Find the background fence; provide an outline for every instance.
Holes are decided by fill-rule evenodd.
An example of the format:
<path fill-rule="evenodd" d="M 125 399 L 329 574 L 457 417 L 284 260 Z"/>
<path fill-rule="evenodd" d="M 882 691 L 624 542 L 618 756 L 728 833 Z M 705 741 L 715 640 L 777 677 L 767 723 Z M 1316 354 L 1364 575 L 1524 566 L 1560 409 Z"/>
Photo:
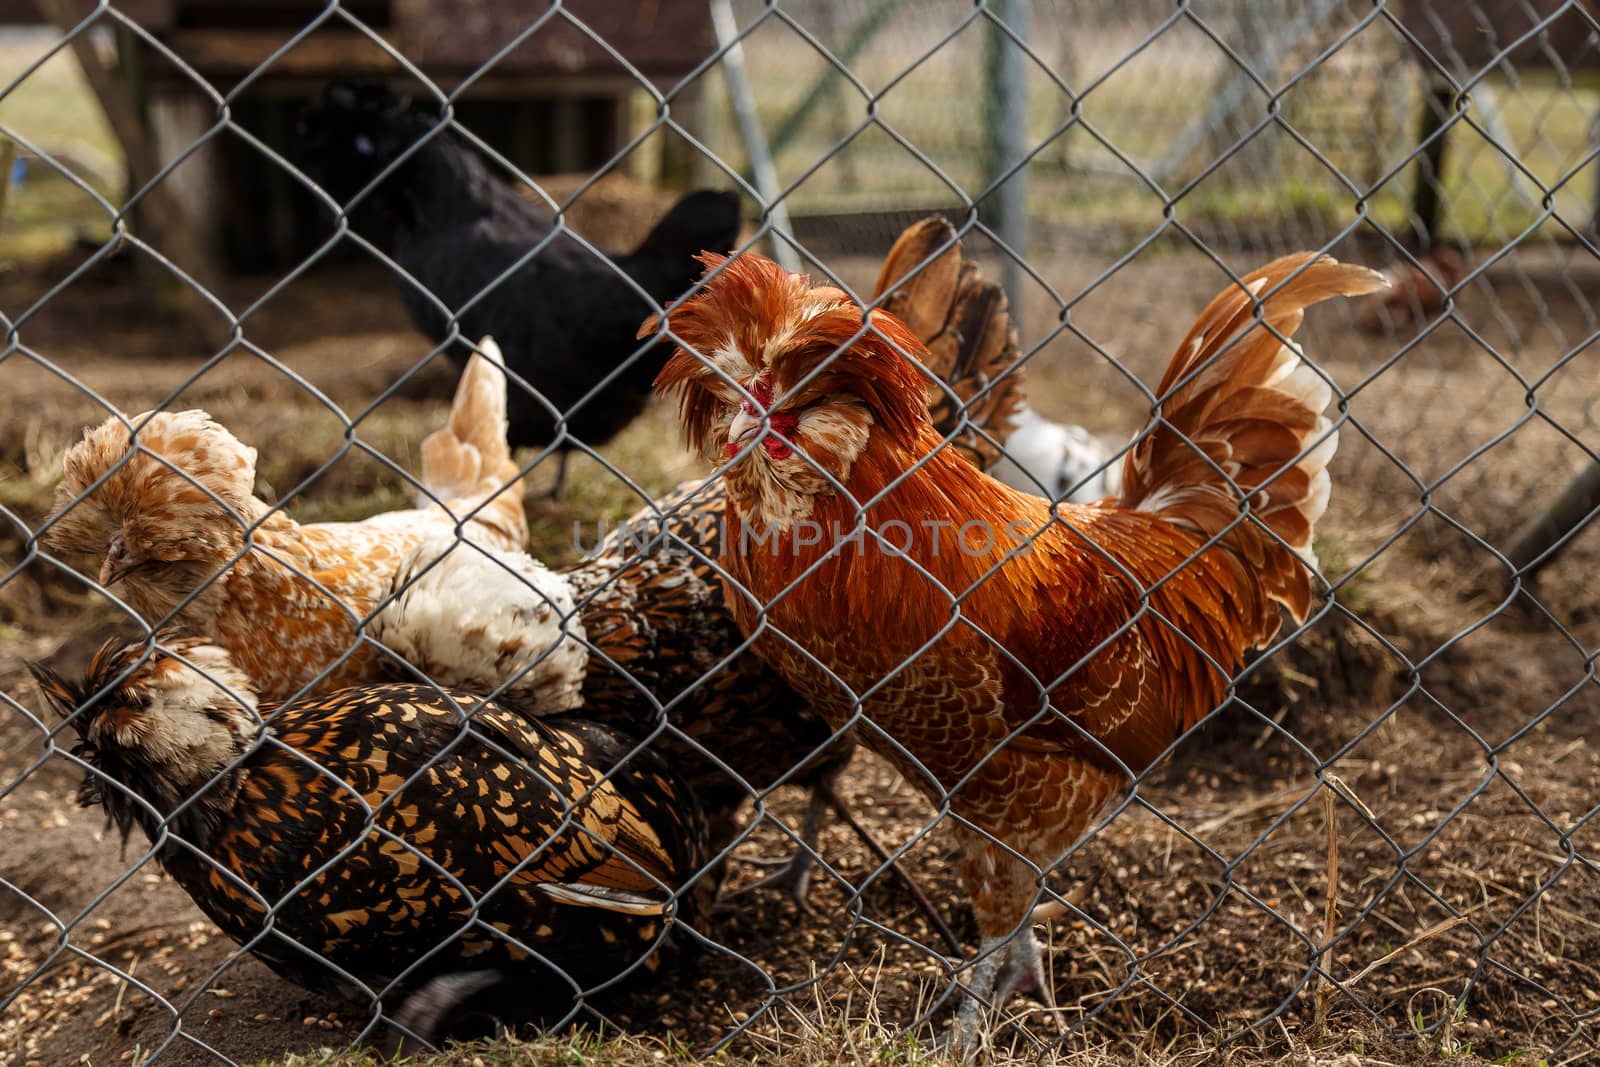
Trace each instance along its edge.
<path fill-rule="evenodd" d="M 202 406 L 259 452 L 259 492 L 303 520 L 358 518 L 406 504 L 422 435 L 439 425 L 455 374 L 408 325 L 372 244 L 336 233 L 290 162 L 295 113 L 335 75 L 379 82 L 456 104 L 455 123 L 520 166 L 575 231 L 607 248 L 628 247 L 688 184 L 738 189 L 749 237 L 867 293 L 889 242 L 913 218 L 944 211 L 990 276 L 1007 280 L 1035 410 L 1125 440 L 1150 413 L 1146 394 L 1199 309 L 1235 275 L 1290 249 L 1328 249 L 1344 261 L 1462 268 L 1411 306 L 1349 301 L 1314 312 L 1305 351 L 1338 387 L 1341 443 L 1317 550 L 1333 594 L 1308 626 L 1248 670 L 1238 693 L 1048 880 L 1074 907 L 1045 931 L 1058 1012 L 1029 1011 L 1026 1032 L 1070 1051 L 1158 1059 L 1379 1053 L 1393 1042 L 1503 1062 L 1582 1062 L 1595 1055 L 1600 904 L 1592 826 L 1600 809 L 1600 754 L 1593 750 L 1596 540 L 1579 526 L 1599 502 L 1582 477 L 1596 461 L 1598 14 L 1589 2 L 1314 0 L 1169 2 L 862 0 L 730 5 L 753 119 L 742 130 L 728 52 L 700 5 L 465 5 L 121 3 L 40 3 L 51 25 L 11 29 L 0 41 L 0 133 L 8 139 L 0 304 L 10 329 L 0 363 L 0 738 L 0 1063 L 262 1061 L 369 1033 L 373 1011 L 298 992 L 235 948 L 163 877 L 137 834 L 125 850 L 71 799 L 81 773 L 22 665 L 40 658 L 79 669 L 104 635 L 139 633 L 137 621 L 40 545 L 63 452 L 108 411 Z M 864 1022 L 894 1030 L 950 1008 L 948 951 L 910 897 L 845 827 L 829 826 L 809 915 L 776 896 L 746 896 L 696 927 L 706 950 L 686 976 L 603 1011 L 623 1028 L 743 1053 L 855 1048 Z M 606 522 L 704 469 L 678 449 L 674 412 L 660 405 L 574 463 L 564 499 L 529 501 L 534 556 L 570 565 Z M 976 935 L 958 885 L 951 831 L 884 762 L 861 752 L 841 781 L 844 798 L 929 894 L 971 954 Z M 804 802 L 781 786 L 761 796 L 729 871 L 735 885 L 759 875 L 743 858 L 785 849 Z M 1536 578 L 1512 579 L 1522 532 L 1573 485 Z M 555 458 L 531 451 L 531 482 L 547 487 Z M 99 101 L 83 64 L 121 95 Z"/>

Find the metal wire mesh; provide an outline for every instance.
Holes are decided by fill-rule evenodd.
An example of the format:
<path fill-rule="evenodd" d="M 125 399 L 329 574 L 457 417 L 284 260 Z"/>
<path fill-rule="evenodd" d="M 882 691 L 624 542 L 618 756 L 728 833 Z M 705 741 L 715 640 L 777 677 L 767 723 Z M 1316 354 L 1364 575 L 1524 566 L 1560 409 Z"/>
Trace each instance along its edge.
<path fill-rule="evenodd" d="M 605 643 L 660 568 L 719 574 L 714 488 L 663 496 L 705 466 L 673 451 L 674 412 L 651 407 L 614 440 L 578 433 L 632 367 L 661 355 L 648 336 L 615 372 L 568 405 L 549 403 L 512 360 L 509 388 L 556 423 L 550 444 L 518 453 L 519 475 L 544 486 L 573 452 L 566 498 L 532 506 L 535 554 L 560 567 L 572 597 L 534 596 L 616 687 L 620 752 L 571 793 L 561 762 L 481 725 L 464 726 L 372 802 L 294 741 L 274 699 L 250 709 L 260 741 L 225 760 L 224 776 L 272 755 L 309 770 L 268 819 L 278 826 L 349 793 L 361 832 L 316 857 L 289 892 L 270 900 L 190 840 L 199 784 L 122 847 L 70 798 L 95 756 L 72 744 L 94 706 L 51 712 L 20 663 L 55 655 L 79 668 L 106 633 L 152 643 L 163 623 L 46 546 L 51 529 L 100 485 L 51 501 L 64 450 L 108 415 L 204 406 L 257 449 L 259 510 L 162 460 L 241 531 L 223 566 L 169 600 L 173 617 L 211 602 L 269 541 L 282 516 L 343 521 L 439 498 L 417 473 L 471 315 L 560 248 L 610 264 L 669 200 L 647 185 L 670 176 L 738 191 L 747 221 L 740 248 L 792 254 L 866 303 L 884 249 L 909 220 L 935 211 L 953 218 L 966 251 L 1007 283 L 1033 410 L 1116 439 L 1107 468 L 1157 409 L 1161 370 L 1206 299 L 1262 262 L 1300 248 L 1396 270 L 1409 301 L 1350 300 L 1315 311 L 1301 340 L 1333 394 L 1333 502 L 1318 528 L 1319 601 L 1235 675 L 1152 602 L 1160 581 L 1100 647 L 1151 618 L 1228 679 L 1226 700 L 1093 818 L 1084 839 L 1030 877 L 1059 914 L 1045 926 L 1054 1009 L 1031 1008 L 994 1033 L 1022 1044 L 1260 1055 L 1389 1039 L 1578 1063 L 1594 1055 L 1597 760 L 1585 737 L 1595 705 L 1591 538 L 1568 519 L 1527 558 L 1524 531 L 1566 489 L 1570 519 L 1593 517 L 1581 474 L 1596 463 L 1596 17 L 1591 5 L 1312 0 L 1096 3 L 935 0 L 732 4 L 735 38 L 717 43 L 697 4 L 673 62 L 652 68 L 606 5 L 466 5 L 408 37 L 398 3 L 251 5 L 258 17 L 207 30 L 220 6 L 41 4 L 56 26 L 8 44 L 0 128 L 23 159 L 7 207 L 14 236 L 76 219 L 65 249 L 0 286 L 8 330 L 0 624 L 6 628 L 0 865 L 0 1062 L 247 1062 L 424 1027 L 404 995 L 463 936 L 558 960 L 564 933 L 495 919 L 495 904 L 560 850 L 616 843 L 590 814 L 638 775 L 697 840 L 683 880 L 628 859 L 615 877 L 660 895 L 683 977 L 667 980 L 636 957 L 618 975 L 560 986 L 546 1025 L 602 1021 L 703 1047 L 774 1048 L 801 1029 L 873 1020 L 923 1036 L 957 1007 L 979 944 L 957 852 L 975 826 L 919 757 L 871 717 L 869 699 L 918 686 L 886 677 L 853 689 L 806 640 L 777 624 L 783 592 L 738 629 L 720 602 L 663 603 L 648 638 L 693 667 L 692 685 L 639 675 Z M 460 300 L 434 291 L 363 218 L 383 181 L 447 133 L 472 146 L 491 180 L 545 210 L 552 227 L 504 263 L 459 245 L 473 285 Z M 301 994 L 250 959 L 282 950 L 275 940 L 370 843 L 427 885 L 418 913 L 466 898 L 462 927 L 405 949 L 409 963 L 361 975 L 336 962 L 336 991 Z M 420 848 L 409 799 L 479 748 L 488 754 L 450 788 L 475 789 L 505 765 L 554 796 L 550 827 L 486 892 Z M 334 74 L 403 84 L 441 123 L 360 189 L 321 190 L 284 122 Z M 404 591 L 387 588 L 366 608 L 334 611 L 350 634 L 281 695 L 312 709 L 382 645 L 375 621 Z M 123 190 L 115 144 L 69 66 L 110 71 L 148 145 Z M 809 914 L 748 885 L 755 852 L 799 850 L 817 863 Z M 823 724 L 754 649 L 812 667 L 853 694 L 852 714 Z M 737 49 L 778 188 L 765 190 L 726 78 Z M 188 858 L 211 866 L 219 901 L 203 920 L 159 870 Z M 586 74 L 531 90 L 509 71 L 540 49 Z M 718 722 L 694 710 L 742 687 L 767 695 L 760 716 Z M 492 592 L 447 591 L 463 610 L 526 576 L 478 542 Z M 503 119 L 507 101 L 554 86 L 559 99 L 525 112 L 557 149 Z M 412 310 L 443 323 L 435 345 L 396 327 L 395 280 Z M 806 809 L 800 785 L 864 822 L 862 842 Z M 946 590 L 930 649 L 957 626 L 972 591 Z M 318 563 L 281 557 L 294 581 L 337 602 Z M 454 542 L 493 517 L 482 501 L 444 524 Z M 1037 628 L 1074 626 L 1070 597 L 1052 594 Z M 248 617 L 257 632 L 300 622 L 268 601 Z M 434 686 L 448 713 L 468 719 L 476 698 Z M 642 308 L 674 308 L 615 264 Z M 215 908 L 246 911 L 267 929 L 242 936 Z M 751 748 L 783 767 L 758 781 L 742 761 Z M 1024 73 L 1010 98 L 994 89 L 1008 60 Z M 932 806 L 891 765 L 934 780 Z M 218 270 L 220 251 L 254 261 L 254 274 Z"/>

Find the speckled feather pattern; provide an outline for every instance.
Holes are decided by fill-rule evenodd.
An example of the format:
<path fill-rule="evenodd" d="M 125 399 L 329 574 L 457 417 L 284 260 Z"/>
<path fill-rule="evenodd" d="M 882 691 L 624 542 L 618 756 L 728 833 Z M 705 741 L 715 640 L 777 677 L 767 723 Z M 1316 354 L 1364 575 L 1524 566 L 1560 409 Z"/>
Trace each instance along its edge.
<path fill-rule="evenodd" d="M 577 718 L 550 723 L 517 715 L 469 694 L 407 684 L 355 687 L 279 708 L 264 704 L 256 712 L 215 692 L 186 706 L 171 678 L 199 674 L 159 652 L 75 723 L 83 739 L 76 752 L 102 774 L 85 782 L 84 802 L 103 805 L 125 831 L 138 824 L 157 846 L 161 863 L 212 920 L 241 944 L 257 938 L 271 906 L 273 931 L 252 950 L 289 979 L 316 988 L 350 990 L 315 958 L 326 958 L 381 994 L 391 980 L 410 990 L 437 973 L 494 968 L 508 977 L 522 1016 L 564 1013 L 572 987 L 529 953 L 541 955 L 585 989 L 610 980 L 641 961 L 641 975 L 661 966 L 656 950 L 673 922 L 694 919 L 700 895 L 675 896 L 702 864 L 700 814 L 690 791 L 663 761 L 607 728 Z M 158 734 L 187 717 L 234 742 L 227 764 L 183 764 L 158 746 Z M 139 646 L 107 646 L 77 687 L 43 673 L 40 680 L 59 707 L 70 711 L 140 658 Z M 221 651 L 184 638 L 167 647 L 214 674 Z M 130 793 L 165 813 L 198 792 L 199 800 L 166 831 Z M 155 715 L 163 722 L 157 730 L 130 731 L 127 724 Z"/>
<path fill-rule="evenodd" d="M 673 331 L 702 351 L 738 347 L 783 411 L 842 404 L 867 413 L 873 427 L 866 448 L 845 456 L 816 455 L 837 445 L 826 436 L 800 434 L 794 445 L 843 477 L 848 496 L 827 490 L 806 503 L 822 529 L 855 529 L 858 501 L 867 527 L 884 531 L 909 559 L 865 543 L 800 545 L 787 524 L 792 506 L 774 513 L 754 484 L 781 482 L 780 465 L 753 448 L 735 463 L 722 564 L 753 599 L 729 597 L 732 613 L 767 659 L 833 723 L 844 722 L 861 706 L 875 727 L 860 734 L 930 795 L 979 827 L 969 835 L 964 871 L 984 936 L 1002 936 L 1021 920 L 1035 894 L 1035 872 L 982 834 L 1004 842 L 1040 868 L 1055 864 L 1117 792 L 1219 703 L 1245 652 L 1277 631 L 1279 601 L 1302 617 L 1310 603 L 1309 527 L 1326 503 L 1326 390 L 1290 348 L 1252 322 L 1260 295 L 1266 320 L 1288 337 L 1310 303 L 1379 286 L 1374 273 L 1301 254 L 1272 263 L 1217 298 L 1185 340 L 1161 389 L 1168 424 L 1128 456 L 1121 499 L 1101 506 L 1049 505 L 980 474 L 941 444 L 928 419 L 920 376 L 895 350 L 917 351 L 917 339 L 895 318 L 875 313 L 871 333 L 839 352 L 860 329 L 859 311 L 805 288 L 762 257 L 742 256 L 672 318 Z M 678 391 L 691 443 L 708 448 L 728 392 L 694 355 L 681 350 L 662 372 L 660 387 Z M 773 540 L 771 549 L 738 552 L 745 528 Z M 1238 491 L 1193 457 L 1197 447 L 1234 476 Z M 972 518 L 986 523 L 956 551 L 952 531 Z M 935 548 L 929 518 L 947 520 L 943 551 Z M 1239 517 L 1241 492 L 1251 497 L 1254 518 L 1229 528 Z"/>
<path fill-rule="evenodd" d="M 375 615 L 367 633 L 427 679 L 445 686 L 498 695 L 506 703 L 535 714 L 553 714 L 579 707 L 589 653 L 584 626 L 568 581 L 524 553 L 492 549 L 459 540 L 452 531 L 425 540 L 399 564 L 391 580 L 392 598 Z"/>
<path fill-rule="evenodd" d="M 788 781 L 804 786 L 839 771 L 850 758 L 855 739 L 846 733 L 835 742 L 833 729 L 770 665 L 744 646 L 744 638 L 727 607 L 718 561 L 726 498 L 721 482 L 687 482 L 629 519 L 584 561 L 566 571 L 592 650 L 582 691 L 584 712 L 650 742 L 680 769 L 700 797 L 711 825 L 711 848 L 718 851 L 733 837 L 735 811 L 756 791 L 766 790 L 806 760 L 803 770 Z"/>

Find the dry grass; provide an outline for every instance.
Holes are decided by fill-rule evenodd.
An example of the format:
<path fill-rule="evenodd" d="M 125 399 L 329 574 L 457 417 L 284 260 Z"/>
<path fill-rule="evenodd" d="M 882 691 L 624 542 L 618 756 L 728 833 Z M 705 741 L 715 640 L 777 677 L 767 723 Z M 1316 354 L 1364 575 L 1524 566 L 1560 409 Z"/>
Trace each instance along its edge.
<path fill-rule="evenodd" d="M 1050 1064 L 1259 1064 L 1586 1063 L 1596 1056 L 1591 1030 L 1600 1002 L 1600 901 L 1591 813 L 1600 790 L 1600 755 L 1588 740 L 1598 700 L 1587 659 L 1600 640 L 1592 578 L 1600 550 L 1589 534 L 1545 575 L 1539 594 L 1554 618 L 1498 611 L 1493 558 L 1441 515 L 1502 546 L 1527 509 L 1563 485 L 1586 452 L 1538 421 L 1516 431 L 1455 474 L 1451 468 L 1499 435 L 1526 410 L 1517 373 L 1535 379 L 1592 333 L 1600 270 L 1566 250 L 1532 246 L 1517 250 L 1462 296 L 1461 314 L 1376 375 L 1402 339 L 1358 333 L 1344 310 L 1318 311 L 1307 347 L 1352 398 L 1320 555 L 1342 606 L 1266 661 L 1239 693 L 1050 883 L 1077 908 L 1045 928 L 1059 1012 L 1019 1003 Z M 0 503 L 33 529 L 46 513 L 62 450 L 105 411 L 77 382 L 129 412 L 163 402 L 204 406 L 260 451 L 263 489 L 303 519 L 360 518 L 409 499 L 404 477 L 345 445 L 347 422 L 426 355 L 380 273 L 353 266 L 289 288 L 247 323 L 247 339 L 329 397 L 331 410 L 269 362 L 240 350 L 185 386 L 209 350 L 141 305 L 112 266 L 77 281 L 22 325 L 23 351 L 0 363 Z M 448 1067 L 542 1064 L 651 1065 L 697 1056 L 722 1064 L 939 1064 L 905 1029 L 947 989 L 952 967 L 909 899 L 843 828 L 828 827 L 812 916 L 773 896 L 757 896 L 703 924 L 714 948 L 674 983 L 608 1009 L 613 1029 L 464 1046 L 418 1061 Z M 371 1055 L 340 1051 L 359 1029 L 349 1011 L 299 993 L 232 949 L 151 866 L 94 903 L 131 865 L 87 815 L 67 805 L 74 775 L 44 752 L 37 726 L 0 703 L 0 789 L 21 782 L 0 801 L 0 874 L 58 916 L 90 909 L 72 944 L 136 974 L 177 1005 L 217 966 L 228 997 L 202 995 L 181 1024 L 241 1062 L 358 1067 Z M 1107 246 L 1146 205 L 1076 203 L 1070 233 L 1042 227 L 1035 262 L 1049 284 L 1030 288 L 1018 310 L 1025 339 L 1048 338 L 1030 366 L 1030 395 L 1044 413 L 1106 432 L 1131 433 L 1145 412 L 1144 396 L 1105 355 L 1152 383 L 1191 314 L 1222 285 L 1222 273 L 1175 242 L 1154 245 L 1095 288 L 1108 259 L 1083 251 L 1084 219 L 1101 218 Z M 171 1035 L 174 1021 L 159 1003 L 88 959 L 68 956 L 39 973 L 58 940 L 39 907 L 0 892 L 0 997 L 40 974 L 0 1017 L 0 1064 L 134 1061 Z M 698 468 L 679 448 L 671 410 L 657 406 L 599 453 L 574 459 L 566 502 L 529 501 L 535 552 L 556 565 L 572 560 L 597 530 Z M 24 557 L 24 533 L 10 520 L 0 532 L 0 603 L 0 685 L 20 708 L 35 708 L 17 661 L 78 651 L 125 624 L 75 579 Z M 915 840 L 904 862 L 969 945 L 974 931 L 955 878 L 952 841 L 919 797 L 877 758 L 860 756 L 845 781 L 846 799 L 891 848 Z M 358 440 L 414 471 L 416 442 L 442 420 L 453 371 L 437 360 L 358 422 Z M 1600 446 L 1593 401 L 1593 351 L 1582 352 L 1540 389 L 1540 407 L 1588 448 Z M 75 227 L 98 222 L 42 181 L 16 203 L 42 224 L 0 239 L 0 253 L 67 249 Z M 632 190 L 599 186 L 573 216 L 580 229 L 623 244 L 656 208 Z M 778 790 L 752 824 L 732 873 L 735 888 L 762 874 L 744 859 L 784 851 L 801 800 Z M 1578 108 L 1566 91 L 1538 85 L 1506 114 L 1516 138 L 1566 136 Z M 74 266 L 69 254 L 0 272 L 0 310 L 15 318 Z M 49 131 L 47 95 L 0 100 L 0 121 Z M 856 286 L 870 284 L 881 249 L 858 247 L 828 264 Z M 1452 188 L 1484 186 L 1500 172 L 1478 152 L 1459 153 Z M 1246 213 L 1249 198 L 1219 196 L 1194 206 L 1222 220 Z M 246 308 L 272 279 L 234 279 L 223 296 Z M 37 87 L 70 92 L 70 71 L 49 67 Z M 180 1039 L 161 1062 L 208 1062 Z M 1298 202 L 1313 219 L 1328 206 L 1309 185 Z M 1135 92 L 1120 121 L 1150 123 Z M 1026 1044 L 992 1062 L 1041 1062 Z M 757 63 L 760 73 L 801 83 L 793 68 Z M 1388 543 L 1425 503 L 1438 512 Z M 533 493 L 554 474 L 547 462 L 529 473 Z M 748 1025 L 724 1050 L 708 1052 L 739 1024 Z M 796 992 L 771 1001 L 767 979 Z M 1382 255 L 1355 244 L 1343 258 Z"/>

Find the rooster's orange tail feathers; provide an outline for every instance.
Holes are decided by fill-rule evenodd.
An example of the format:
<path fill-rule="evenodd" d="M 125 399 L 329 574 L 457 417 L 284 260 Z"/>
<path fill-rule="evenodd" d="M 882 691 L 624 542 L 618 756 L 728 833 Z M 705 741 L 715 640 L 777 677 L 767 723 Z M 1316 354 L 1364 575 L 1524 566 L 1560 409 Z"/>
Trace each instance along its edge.
<path fill-rule="evenodd" d="M 445 502 L 458 517 L 473 512 L 473 524 L 494 535 L 488 540 L 496 548 L 521 549 L 526 545 L 527 524 L 523 507 L 519 466 L 512 460 L 507 442 L 507 385 L 503 356 L 492 338 L 484 337 L 464 370 L 456 391 L 447 425 L 422 440 L 422 482 L 433 498 Z"/>
<path fill-rule="evenodd" d="M 1308 252 L 1285 256 L 1249 274 L 1218 296 L 1205 310 L 1181 344 L 1159 387 L 1161 417 L 1128 453 L 1124 465 L 1122 506 L 1155 513 L 1212 537 L 1237 522 L 1222 538 L 1261 577 L 1267 593 L 1303 621 L 1311 603 L 1312 530 L 1328 505 L 1330 482 L 1326 468 L 1337 447 L 1337 436 L 1324 412 L 1333 395 L 1329 384 L 1305 362 L 1292 339 L 1306 307 L 1336 296 L 1357 296 L 1387 287 L 1379 273 Z M 1250 518 L 1238 523 L 1241 496 L 1248 498 Z"/>

